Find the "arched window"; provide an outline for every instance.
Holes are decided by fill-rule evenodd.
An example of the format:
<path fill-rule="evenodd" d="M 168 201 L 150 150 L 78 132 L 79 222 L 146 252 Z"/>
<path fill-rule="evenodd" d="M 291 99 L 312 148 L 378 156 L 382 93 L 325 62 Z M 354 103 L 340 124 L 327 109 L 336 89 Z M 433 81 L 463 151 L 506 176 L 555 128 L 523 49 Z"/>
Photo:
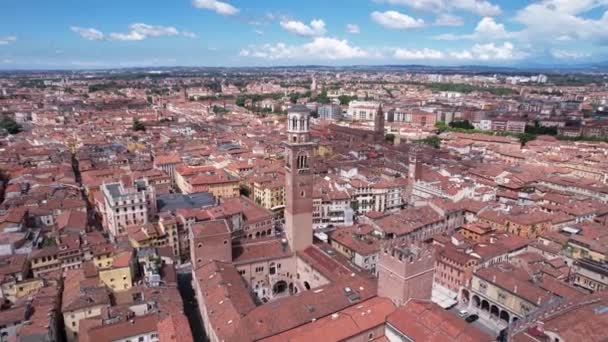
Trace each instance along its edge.
<path fill-rule="evenodd" d="M 300 125 L 299 130 L 302 131 L 306 130 L 305 125 L 305 120 L 304 118 L 300 118 Z"/>
<path fill-rule="evenodd" d="M 292 125 L 291 129 L 294 130 L 296 130 L 297 126 L 297 119 L 298 118 L 294 117 L 292 119 Z"/>

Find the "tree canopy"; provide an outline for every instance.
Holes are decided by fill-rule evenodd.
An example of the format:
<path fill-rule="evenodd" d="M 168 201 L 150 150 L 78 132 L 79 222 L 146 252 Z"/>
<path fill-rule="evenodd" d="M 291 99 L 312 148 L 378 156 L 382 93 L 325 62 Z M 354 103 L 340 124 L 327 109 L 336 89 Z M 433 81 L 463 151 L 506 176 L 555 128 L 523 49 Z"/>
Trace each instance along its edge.
<path fill-rule="evenodd" d="M 3 116 L 0 120 L 0 128 L 4 129 L 10 134 L 16 134 L 22 131 L 22 129 L 20 125 L 13 119 L 7 116 Z"/>
<path fill-rule="evenodd" d="M 134 131 L 144 131 L 146 130 L 145 126 L 142 122 L 138 121 L 140 120 L 136 118 L 133 120 L 133 124 L 132 127 Z"/>

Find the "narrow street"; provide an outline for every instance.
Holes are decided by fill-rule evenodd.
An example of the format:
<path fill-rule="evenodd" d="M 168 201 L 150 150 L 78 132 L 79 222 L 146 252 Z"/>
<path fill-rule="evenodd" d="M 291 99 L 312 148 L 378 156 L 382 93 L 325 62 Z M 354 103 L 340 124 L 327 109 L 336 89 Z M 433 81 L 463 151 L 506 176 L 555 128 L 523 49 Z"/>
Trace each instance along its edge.
<path fill-rule="evenodd" d="M 86 201 L 87 207 L 88 219 L 88 223 L 89 227 L 94 227 L 99 231 L 103 231 L 103 227 L 101 225 L 101 220 L 95 215 L 95 211 L 92 204 L 86 194 L 82 182 L 82 177 L 81 173 L 79 169 L 78 161 L 74 153 L 72 153 L 72 166 L 75 177 L 75 179 L 79 186 L 82 197 L 82 199 Z"/>
<path fill-rule="evenodd" d="M 192 274 L 188 272 L 188 273 L 177 272 L 178 282 L 178 288 L 184 303 L 184 312 L 188 319 L 192 333 L 192 335 L 196 341 L 208 341 L 205 332 L 199 312 L 194 290 L 192 287 Z"/>

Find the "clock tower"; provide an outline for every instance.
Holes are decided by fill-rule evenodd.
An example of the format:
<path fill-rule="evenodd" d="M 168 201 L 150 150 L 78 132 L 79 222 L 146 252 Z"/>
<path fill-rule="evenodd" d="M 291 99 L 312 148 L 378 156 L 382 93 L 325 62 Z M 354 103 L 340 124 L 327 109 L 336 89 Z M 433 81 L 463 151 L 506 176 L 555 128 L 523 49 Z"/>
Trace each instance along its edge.
<path fill-rule="evenodd" d="M 312 219 L 313 205 L 312 201 L 313 181 L 312 158 L 314 143 L 310 141 L 310 113 L 307 107 L 300 105 L 296 105 L 288 110 L 287 137 L 285 154 L 286 182 L 285 232 L 289 243 L 293 251 L 301 251 L 312 245 Z"/>

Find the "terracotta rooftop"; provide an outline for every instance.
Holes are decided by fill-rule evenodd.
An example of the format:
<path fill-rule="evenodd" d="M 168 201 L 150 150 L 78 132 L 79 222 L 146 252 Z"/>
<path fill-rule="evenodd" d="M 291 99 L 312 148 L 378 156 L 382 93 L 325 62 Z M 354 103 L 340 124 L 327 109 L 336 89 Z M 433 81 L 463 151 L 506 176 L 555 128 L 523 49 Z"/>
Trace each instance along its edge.
<path fill-rule="evenodd" d="M 340 341 L 345 340 L 373 328 L 384 324 L 388 315 L 392 313 L 395 309 L 394 304 L 387 298 L 374 297 L 359 304 L 351 306 L 345 309 L 315 321 L 262 340 L 267 342 L 290 341 Z"/>
<path fill-rule="evenodd" d="M 432 302 L 412 299 L 393 313 L 388 316 L 387 323 L 414 341 L 432 341 L 485 342 L 494 341 L 495 338 L 486 334 L 478 328 L 466 322 L 454 314 L 447 311 Z"/>
<path fill-rule="evenodd" d="M 82 269 L 77 269 L 75 270 L 67 270 L 64 280 L 64 288 L 62 298 L 62 312 L 67 312 L 89 307 L 100 305 L 105 305 L 110 303 L 110 298 L 108 292 L 104 287 L 94 286 L 88 283 L 100 283 L 96 280 L 87 283 Z"/>

